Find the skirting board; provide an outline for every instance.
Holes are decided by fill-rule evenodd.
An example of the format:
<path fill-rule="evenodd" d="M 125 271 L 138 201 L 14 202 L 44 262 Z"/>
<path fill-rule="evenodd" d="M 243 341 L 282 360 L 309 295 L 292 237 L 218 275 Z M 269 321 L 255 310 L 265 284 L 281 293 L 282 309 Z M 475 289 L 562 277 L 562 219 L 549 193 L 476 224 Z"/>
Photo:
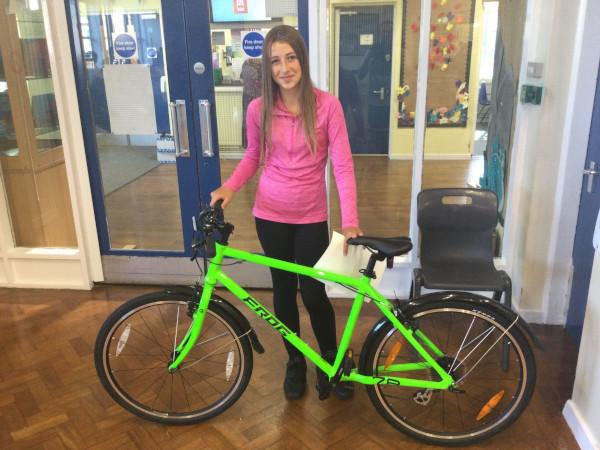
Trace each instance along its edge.
<path fill-rule="evenodd" d="M 568 400 L 563 409 L 563 415 L 578 444 L 582 450 L 599 450 L 600 448 L 599 443 L 594 439 L 589 426 L 581 415 L 576 405 L 572 400 Z"/>
<path fill-rule="evenodd" d="M 425 160 L 470 160 L 473 155 L 467 154 L 468 155 L 462 154 L 429 154 L 424 157 Z M 400 155 L 390 154 L 389 157 L 392 160 L 412 160 L 414 156 L 410 155 Z"/>

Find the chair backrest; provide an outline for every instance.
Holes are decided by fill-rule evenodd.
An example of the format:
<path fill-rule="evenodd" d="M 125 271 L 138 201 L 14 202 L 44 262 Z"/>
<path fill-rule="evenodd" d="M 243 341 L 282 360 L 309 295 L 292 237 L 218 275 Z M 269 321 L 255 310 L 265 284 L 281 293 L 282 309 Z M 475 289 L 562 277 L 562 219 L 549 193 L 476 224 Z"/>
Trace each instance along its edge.
<path fill-rule="evenodd" d="M 493 234 L 498 220 L 496 195 L 493 191 L 467 188 L 439 188 L 424 190 L 417 195 L 417 221 L 421 232 L 420 253 L 421 263 L 424 268 L 428 264 L 445 264 L 455 262 L 464 262 L 476 264 L 493 264 L 494 251 L 493 246 Z"/>

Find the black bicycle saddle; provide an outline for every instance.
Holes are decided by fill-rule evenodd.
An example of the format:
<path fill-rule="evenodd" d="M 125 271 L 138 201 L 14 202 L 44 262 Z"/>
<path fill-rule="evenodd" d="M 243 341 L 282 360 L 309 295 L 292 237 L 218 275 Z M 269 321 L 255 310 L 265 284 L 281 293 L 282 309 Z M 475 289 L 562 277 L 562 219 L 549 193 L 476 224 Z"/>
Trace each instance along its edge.
<path fill-rule="evenodd" d="M 409 252 L 412 248 L 412 243 L 409 237 L 394 237 L 384 238 L 376 237 L 361 236 L 348 239 L 348 245 L 363 245 L 377 252 L 383 257 L 388 258 L 401 255 Z"/>

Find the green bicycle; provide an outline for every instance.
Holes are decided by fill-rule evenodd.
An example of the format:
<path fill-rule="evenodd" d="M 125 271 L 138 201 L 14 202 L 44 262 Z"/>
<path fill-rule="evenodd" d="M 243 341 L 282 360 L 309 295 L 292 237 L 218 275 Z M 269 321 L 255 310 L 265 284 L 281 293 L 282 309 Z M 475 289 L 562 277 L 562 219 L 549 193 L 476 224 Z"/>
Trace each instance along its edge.
<path fill-rule="evenodd" d="M 125 409 L 145 419 L 166 424 L 192 424 L 214 417 L 237 401 L 249 383 L 253 365 L 253 350 L 263 354 L 264 349 L 249 322 L 234 306 L 213 292 L 219 282 L 328 375 L 332 385 L 341 381 L 350 381 L 366 385 L 369 397 L 378 412 L 395 428 L 427 443 L 447 445 L 465 445 L 477 442 L 503 430 L 516 420 L 526 407 L 533 393 L 536 379 L 536 365 L 529 339 L 537 342 L 527 324 L 513 311 L 487 298 L 465 292 L 439 292 L 422 296 L 403 303 L 387 300 L 371 286 L 376 261 L 388 259 L 408 252 L 413 246 L 408 238 L 372 238 L 364 236 L 350 240 L 351 245 L 363 245 L 372 251 L 368 266 L 355 278 L 345 276 L 238 250 L 227 246 L 233 226 L 225 222 L 220 206 L 203 210 L 198 219 L 203 239 L 195 241 L 194 249 L 205 248 L 204 258 L 211 258 L 202 287 L 176 287 L 134 298 L 117 308 L 102 325 L 95 346 L 95 362 L 98 375 L 104 387 L 115 401 Z M 335 360 L 331 365 L 288 328 L 273 314 L 222 271 L 222 261 L 228 257 L 338 283 L 356 292 Z M 384 315 L 373 327 L 364 342 L 356 369 L 349 345 L 364 302 L 370 300 Z"/>

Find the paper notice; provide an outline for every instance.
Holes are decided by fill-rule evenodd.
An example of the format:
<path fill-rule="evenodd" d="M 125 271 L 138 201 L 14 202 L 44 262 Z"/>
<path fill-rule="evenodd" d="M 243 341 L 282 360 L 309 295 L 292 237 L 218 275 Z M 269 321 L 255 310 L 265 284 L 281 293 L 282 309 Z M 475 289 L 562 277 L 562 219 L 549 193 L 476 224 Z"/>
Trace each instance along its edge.
<path fill-rule="evenodd" d="M 323 255 L 315 265 L 314 268 L 355 278 L 361 276 L 360 270 L 366 268 L 371 254 L 371 252 L 362 246 L 349 245 L 348 253 L 345 257 L 343 253 L 344 241 L 344 235 L 333 231 L 331 242 Z M 375 270 L 376 278 L 371 282 L 372 286 L 376 288 L 381 281 L 385 267 L 385 261 L 378 261 L 375 266 Z M 325 284 L 334 286 L 338 284 L 325 280 L 318 280 Z"/>
<path fill-rule="evenodd" d="M 156 133 L 156 120 L 153 91 L 149 66 L 142 64 L 117 64 L 104 66 L 103 71 L 112 134 L 133 135 L 151 135 Z"/>

